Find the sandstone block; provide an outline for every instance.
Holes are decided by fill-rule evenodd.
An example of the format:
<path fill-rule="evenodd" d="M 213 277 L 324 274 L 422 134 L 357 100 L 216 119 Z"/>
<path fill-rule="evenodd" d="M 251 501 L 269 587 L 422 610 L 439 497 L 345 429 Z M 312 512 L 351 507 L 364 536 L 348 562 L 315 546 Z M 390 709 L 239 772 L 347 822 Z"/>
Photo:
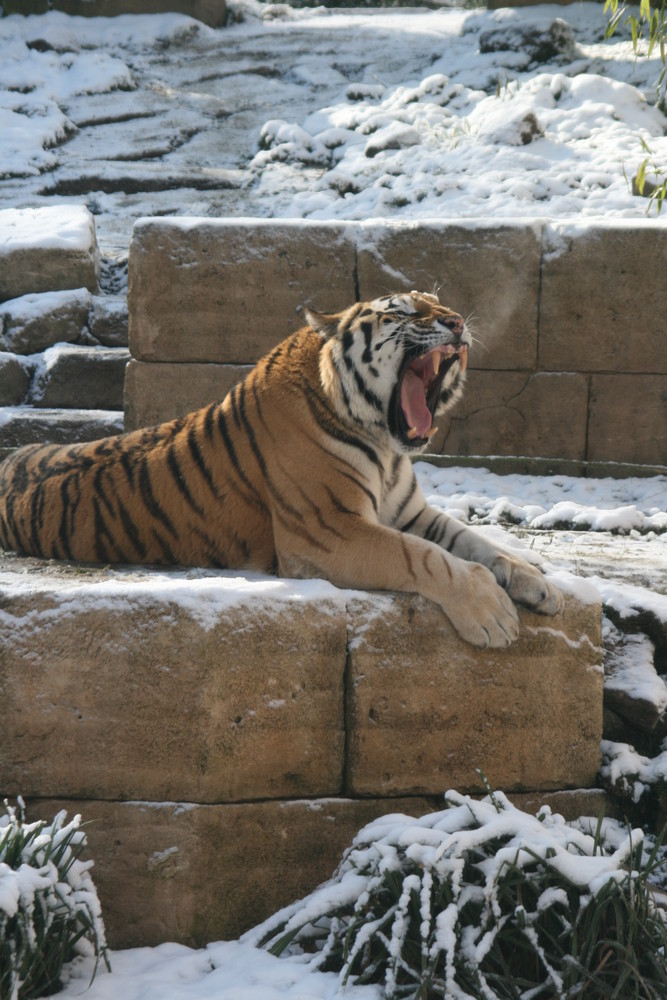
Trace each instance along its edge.
<path fill-rule="evenodd" d="M 89 332 L 94 341 L 107 347 L 127 347 L 129 318 L 126 297 L 118 298 L 107 296 L 93 296 L 88 322 Z"/>
<path fill-rule="evenodd" d="M 592 376 L 588 442 L 588 457 L 593 461 L 622 462 L 664 465 L 667 457 L 667 375 L 627 375 L 597 374 Z"/>
<path fill-rule="evenodd" d="M 545 232 L 540 318 L 539 367 L 548 370 L 646 373 L 667 372 L 667 354 L 664 343 L 664 262 L 667 251 L 667 233 L 664 226 L 656 221 L 623 220 L 608 224 L 553 223 Z"/>
<path fill-rule="evenodd" d="M 33 405 L 46 407 L 122 409 L 125 368 L 129 359 L 129 352 L 124 348 L 93 348 L 81 346 L 57 345 L 44 352 L 41 362 L 36 371 L 31 389 L 31 401 Z"/>
<path fill-rule="evenodd" d="M 20 209 L 8 209 L 0 211 L 0 301 L 16 298 L 25 294 L 83 287 L 96 292 L 98 284 L 99 258 L 93 215 L 82 205 L 60 205 L 51 207 Z"/>
<path fill-rule="evenodd" d="M 126 369 L 125 384 L 125 426 L 127 430 L 159 423 L 188 413 L 212 402 L 221 402 L 230 389 L 252 369 L 251 365 L 190 364 L 150 363 L 131 360 Z"/>
<path fill-rule="evenodd" d="M 540 226 L 530 224 L 476 224 L 431 222 L 427 224 L 384 221 L 363 224 L 359 229 L 358 269 L 360 299 L 373 298 L 389 291 L 417 289 L 424 290 L 439 289 L 440 300 L 466 317 L 471 316 L 477 341 L 470 352 L 470 367 L 475 368 L 512 370 L 536 368 L 537 354 L 537 327 L 540 269 Z"/>
<path fill-rule="evenodd" d="M 49 565 L 5 556 L 0 575 L 0 654 L 3 666 L 0 682 L 0 791 L 34 796 L 215 802 L 328 795 L 341 791 L 344 746 L 343 701 L 346 637 L 345 607 L 341 593 L 318 580 L 293 583 L 273 578 L 252 582 L 229 573 L 83 570 L 64 564 Z"/>
<path fill-rule="evenodd" d="M 25 406 L 15 407 L 5 406 L 0 411 L 0 449 L 13 449 L 26 444 L 49 442 L 50 443 L 74 443 L 78 441 L 90 441 L 122 432 L 123 428 L 123 412 L 104 410 L 71 410 L 34 408 Z"/>
<path fill-rule="evenodd" d="M 480 790 L 479 767 L 493 788 L 512 790 L 545 790 L 584 786 L 593 782 L 600 763 L 599 743 L 602 732 L 602 665 L 600 604 L 582 604 L 567 595 L 563 614 L 549 619 L 521 610 L 521 638 L 507 650 L 479 650 L 460 641 L 439 609 L 421 598 L 405 595 L 379 606 L 370 599 L 354 598 L 348 604 L 350 658 L 347 709 L 348 746 L 346 788 L 349 795 L 436 794 L 454 786 L 460 791 Z"/>
<path fill-rule="evenodd" d="M 25 358 L 21 358 L 12 353 L 0 352 L 0 406 L 15 406 L 22 403 L 27 393 L 30 383 L 30 369 Z"/>
<path fill-rule="evenodd" d="M 386 812 L 400 812 L 417 816 L 441 807 L 441 802 L 419 798 L 366 801 L 335 799 L 204 806 L 183 803 L 46 801 L 29 803 L 29 819 L 51 818 L 58 809 L 65 808 L 70 816 L 80 813 L 85 821 L 90 855 L 94 860 L 93 877 L 100 896 L 108 941 L 112 949 L 153 945 L 175 940 L 191 946 L 202 946 L 211 941 L 235 938 L 289 903 L 305 895 L 333 874 L 343 852 L 361 827 Z"/>
<path fill-rule="evenodd" d="M 53 9 L 77 16 L 111 17 L 122 14 L 156 14 L 168 12 L 174 12 L 186 14 L 213 27 L 223 27 L 226 22 L 226 0 L 4 0 L 3 6 L 6 14 L 14 13 L 27 14 L 41 14 Z"/>
<path fill-rule="evenodd" d="M 511 455 L 582 460 L 586 457 L 586 420 L 588 400 L 587 376 L 571 373 L 533 373 L 490 371 L 471 371 L 468 377 L 464 395 L 450 416 L 441 421 L 439 433 L 432 438 L 429 450 L 450 455 Z"/>
<path fill-rule="evenodd" d="M 0 308 L 0 326 L 2 330 L 2 342 L 7 350 L 26 355 L 38 353 L 60 342 L 78 342 L 87 327 L 92 298 L 87 289 L 77 289 L 30 294 L 5 302 Z"/>
<path fill-rule="evenodd" d="M 296 309 L 305 304 L 323 311 L 341 309 L 354 302 L 355 247 L 343 224 L 267 221 L 147 219 L 135 223 L 129 257 L 130 348 L 135 359 L 146 361 L 180 362 L 253 363 L 302 324 Z"/>

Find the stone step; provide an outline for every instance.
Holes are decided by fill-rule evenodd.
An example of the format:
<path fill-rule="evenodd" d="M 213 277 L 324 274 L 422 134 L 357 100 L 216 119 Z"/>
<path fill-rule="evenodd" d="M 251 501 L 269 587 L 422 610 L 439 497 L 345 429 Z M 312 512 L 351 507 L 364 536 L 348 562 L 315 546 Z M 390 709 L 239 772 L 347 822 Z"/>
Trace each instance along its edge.
<path fill-rule="evenodd" d="M 383 812 L 435 809 L 445 789 L 483 792 L 479 767 L 493 787 L 534 795 L 592 785 L 599 769 L 602 710 L 600 607 L 567 595 L 563 614 L 548 620 L 520 610 L 521 638 L 506 651 L 480 651 L 461 642 L 437 607 L 417 596 L 342 591 L 321 580 L 298 581 L 211 571 L 80 567 L 6 555 L 0 561 L 0 653 L 3 664 L 0 704 L 0 794 L 44 801 L 48 810 L 56 799 L 96 822 L 92 848 L 111 946 L 174 940 L 197 943 L 237 934 L 330 875 L 343 846 L 365 819 Z M 120 877 L 133 891 L 118 891 Z"/>
<path fill-rule="evenodd" d="M 0 211 L 0 302 L 31 293 L 86 287 L 91 292 L 97 292 L 100 261 L 95 232 L 94 219 L 88 209 L 80 205 L 64 205 L 48 207 L 23 209 L 7 209 Z"/>
<path fill-rule="evenodd" d="M 35 407 L 122 410 L 125 369 L 130 357 L 127 348 L 92 348 L 78 345 L 58 344 L 45 351 L 36 367 L 29 394 L 29 400 Z"/>
<path fill-rule="evenodd" d="M 94 862 L 93 877 L 100 896 L 108 943 L 114 949 L 158 945 L 171 940 L 199 948 L 212 941 L 233 939 L 295 900 L 304 897 L 334 872 L 344 851 L 364 824 L 390 812 L 418 816 L 442 809 L 442 795 L 435 797 L 352 799 L 347 797 L 214 805 L 168 802 L 138 802 L 80 801 L 75 799 L 31 800 L 28 804 L 28 820 L 51 819 L 58 810 L 65 809 L 69 817 L 82 813 L 89 845 L 88 855 Z M 513 793 L 509 798 L 518 807 L 535 814 L 545 805 L 569 819 L 585 816 L 613 815 L 609 800 L 601 789 L 575 789 L 563 792 Z"/>
<path fill-rule="evenodd" d="M 48 443 L 65 444 L 93 440 L 122 432 L 124 428 L 123 412 L 116 410 L 45 409 L 28 406 L 2 406 L 0 410 L 0 458 L 9 451 L 27 444 L 38 443 Z"/>
<path fill-rule="evenodd" d="M 82 206 L 65 205 L 48 208 L 0 211 L 0 451 L 35 442 L 65 443 L 93 439 L 122 431 L 124 372 L 127 360 L 128 312 L 122 284 L 110 295 L 98 295 L 100 260 L 92 214 Z"/>
<path fill-rule="evenodd" d="M 213 27 L 221 27 L 225 25 L 227 16 L 226 0 L 4 0 L 3 5 L 6 14 L 42 14 L 52 9 L 76 16 L 112 17 L 123 14 L 158 14 L 168 12 L 184 13 Z"/>
<path fill-rule="evenodd" d="M 6 301 L 0 305 L 0 346 L 3 350 L 23 355 L 35 355 L 58 343 L 82 343 L 112 347 L 128 346 L 128 315 L 127 302 L 124 296 L 93 296 L 85 287 L 51 292 L 31 293 Z"/>

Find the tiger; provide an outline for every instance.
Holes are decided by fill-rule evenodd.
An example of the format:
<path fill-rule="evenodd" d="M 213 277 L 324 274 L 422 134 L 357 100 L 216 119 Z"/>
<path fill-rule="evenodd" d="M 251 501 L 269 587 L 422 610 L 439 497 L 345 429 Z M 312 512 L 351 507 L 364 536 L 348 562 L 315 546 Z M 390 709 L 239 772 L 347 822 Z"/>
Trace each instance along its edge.
<path fill-rule="evenodd" d="M 18 449 L 0 464 L 0 544 L 6 549 L 43 558 L 81 562 L 194 566 L 256 571 L 288 577 L 322 577 L 342 588 L 418 593 L 438 605 L 462 639 L 480 648 L 504 648 L 520 634 L 516 603 L 552 616 L 562 605 L 561 591 L 536 567 L 489 542 L 473 529 L 426 503 L 410 459 L 425 449 L 440 419 L 462 395 L 472 337 L 467 322 L 432 293 L 412 291 L 387 295 L 329 314 L 305 309 L 305 325 L 270 351 L 220 402 L 152 427 L 72 445 L 32 444 Z"/>

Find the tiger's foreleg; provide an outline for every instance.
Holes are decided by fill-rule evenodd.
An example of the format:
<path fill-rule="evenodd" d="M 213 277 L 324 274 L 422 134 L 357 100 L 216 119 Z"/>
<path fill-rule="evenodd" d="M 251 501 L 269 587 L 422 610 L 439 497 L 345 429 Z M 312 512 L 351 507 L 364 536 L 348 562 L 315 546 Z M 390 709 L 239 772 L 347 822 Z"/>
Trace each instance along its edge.
<path fill-rule="evenodd" d="M 409 530 L 424 538 L 429 539 L 448 552 L 464 560 L 480 563 L 492 572 L 497 582 L 515 602 L 539 613 L 553 615 L 562 609 L 562 593 L 543 574 L 539 568 L 491 543 L 477 532 L 425 503 Z"/>
<path fill-rule="evenodd" d="M 422 538 L 355 518 L 349 520 L 330 542 L 320 539 L 315 546 L 301 531 L 292 533 L 283 525 L 276 526 L 276 545 L 281 576 L 323 576 L 338 586 L 420 593 L 440 606 L 462 638 L 476 646 L 502 648 L 518 638 L 519 626 L 516 608 L 504 590 L 499 587 L 492 572 L 478 562 L 465 562 Z"/>

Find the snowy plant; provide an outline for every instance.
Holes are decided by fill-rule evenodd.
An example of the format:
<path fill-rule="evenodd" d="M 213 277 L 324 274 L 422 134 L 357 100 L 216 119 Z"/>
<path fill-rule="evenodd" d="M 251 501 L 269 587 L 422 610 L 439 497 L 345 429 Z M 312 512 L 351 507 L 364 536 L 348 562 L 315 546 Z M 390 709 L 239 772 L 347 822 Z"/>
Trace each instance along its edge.
<path fill-rule="evenodd" d="M 247 936 L 276 955 L 301 955 L 311 968 L 338 971 L 342 983 L 382 983 L 387 998 L 482 1000 L 582 997 L 657 1000 L 667 995 L 666 916 L 652 901 L 647 879 L 654 857 L 643 858 L 643 833 L 600 822 L 592 833 L 543 808 L 535 818 L 514 807 L 501 792 L 479 801 L 449 791 L 445 810 L 418 818 L 389 814 L 371 823 L 359 833 L 332 880 L 301 901 L 284 909 Z"/>
<path fill-rule="evenodd" d="M 43 821 L 27 824 L 22 820 L 22 803 L 19 799 L 19 809 L 12 808 L 5 802 L 5 815 L 0 816 L 0 997 L 4 1000 L 24 1000 L 54 992 L 58 987 L 62 964 L 78 954 L 103 958 L 108 967 L 105 936 L 98 897 L 89 872 L 92 862 L 81 862 L 79 857 L 86 844 L 86 834 L 80 829 L 81 817 L 77 815 L 67 824 L 65 811 L 60 811 L 49 825 Z"/>

